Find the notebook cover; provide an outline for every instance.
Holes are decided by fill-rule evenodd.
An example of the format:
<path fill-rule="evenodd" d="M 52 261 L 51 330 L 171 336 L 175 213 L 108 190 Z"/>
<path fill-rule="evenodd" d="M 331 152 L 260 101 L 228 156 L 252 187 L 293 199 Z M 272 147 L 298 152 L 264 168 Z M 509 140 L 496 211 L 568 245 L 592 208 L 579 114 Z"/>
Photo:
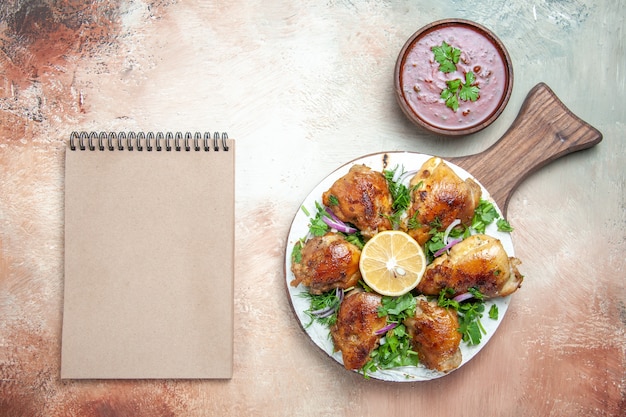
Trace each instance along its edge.
<path fill-rule="evenodd" d="M 232 378 L 233 332 L 234 179 L 234 140 L 228 139 L 228 151 L 133 151 L 67 150 L 65 173 L 65 269 L 61 375 L 63 379 L 210 378 Z"/>

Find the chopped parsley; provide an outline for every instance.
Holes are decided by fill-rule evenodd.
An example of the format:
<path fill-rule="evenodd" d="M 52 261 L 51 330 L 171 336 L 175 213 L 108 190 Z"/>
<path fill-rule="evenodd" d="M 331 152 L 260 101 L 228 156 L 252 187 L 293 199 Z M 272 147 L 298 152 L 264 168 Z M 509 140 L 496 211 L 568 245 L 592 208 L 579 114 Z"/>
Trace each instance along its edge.
<path fill-rule="evenodd" d="M 511 232 L 514 230 L 507 220 L 501 217 L 492 203 L 485 200 L 481 200 L 477 208 L 476 208 L 474 216 L 472 220 L 472 229 L 479 233 L 484 233 L 487 226 L 496 220 L 497 230 L 503 232 Z"/>
<path fill-rule="evenodd" d="M 480 203 L 475 210 L 474 215 L 472 219 L 472 223 L 471 228 L 479 233 L 484 234 L 487 226 L 500 216 L 492 203 L 488 201 L 481 199 Z"/>
<path fill-rule="evenodd" d="M 401 182 L 395 180 L 398 168 L 397 166 L 392 170 L 385 170 L 383 171 L 392 199 L 392 207 L 393 213 L 389 219 L 394 228 L 399 225 L 401 217 L 411 204 L 411 198 L 410 189 Z M 405 173 L 402 169 L 399 178 Z"/>
<path fill-rule="evenodd" d="M 370 359 L 362 369 L 364 376 L 379 369 L 386 369 L 404 366 L 417 366 L 419 362 L 417 352 L 412 350 L 410 338 L 402 321 L 406 318 L 414 316 L 417 303 L 416 298 L 410 293 L 397 297 L 382 296 L 381 305 L 378 311 L 379 317 L 387 316 L 387 324 L 393 323 L 397 326 L 388 331 L 381 340 L 379 345 L 375 350 L 371 352 Z"/>
<path fill-rule="evenodd" d="M 415 298 L 411 293 L 407 293 L 401 296 L 395 297 L 383 296 L 381 301 L 382 305 L 378 308 L 379 317 L 388 316 L 388 322 L 393 323 L 398 323 L 408 317 L 414 316 L 417 303 Z"/>
<path fill-rule="evenodd" d="M 426 242 L 424 247 L 426 256 L 429 263 L 434 260 L 434 254 L 445 246 L 444 237 L 444 231 L 438 231 L 435 229 L 431 229 L 431 238 Z M 465 238 L 465 237 L 469 236 L 469 229 L 464 228 L 461 224 L 450 231 L 449 238 L 455 239 L 461 237 Z"/>
<path fill-rule="evenodd" d="M 317 211 L 315 216 L 312 218 L 310 218 L 309 231 L 313 236 L 322 236 L 327 233 L 331 228 L 323 221 L 323 217 L 328 216 L 328 215 L 324 208 L 320 203 L 316 201 L 315 203 Z"/>
<path fill-rule="evenodd" d="M 358 232 L 357 232 L 353 234 L 345 235 L 346 240 L 351 243 L 358 247 L 358 248 L 362 250 L 364 246 L 365 242 L 365 240 L 361 234 L 359 230 Z"/>
<path fill-rule="evenodd" d="M 488 314 L 490 319 L 497 320 L 498 318 L 499 313 L 498 308 L 496 304 L 492 304 L 492 306 L 491 306 Z"/>
<path fill-rule="evenodd" d="M 293 248 L 292 251 L 291 258 L 293 263 L 300 263 L 302 259 L 302 248 L 304 244 L 304 240 L 300 239 L 295 243 Z"/>
<path fill-rule="evenodd" d="M 475 75 L 471 70 L 465 74 L 465 83 L 462 83 L 459 92 L 459 99 L 466 101 L 476 101 L 479 97 L 479 87 L 475 84 L 476 80 Z"/>
<path fill-rule="evenodd" d="M 442 230 L 441 232 L 437 232 L 433 234 L 431 238 L 425 243 L 425 255 L 429 264 L 434 260 L 434 254 L 445 246 L 443 239 L 444 233 Z"/>
<path fill-rule="evenodd" d="M 309 217 L 309 234 L 313 236 L 323 236 L 332 229 L 322 218 L 330 216 L 323 205 L 316 201 L 315 204 L 317 212 L 312 218 L 310 213 L 303 205 L 301 208 L 304 213 Z M 359 230 L 354 233 L 346 234 L 347 233 L 337 232 L 345 237 L 347 241 L 355 245 L 360 249 L 362 249 L 364 245 L 364 239 Z M 302 249 L 306 241 L 306 237 L 305 237 L 298 240 L 294 245 L 292 252 L 292 263 L 300 263 L 302 258 Z M 331 203 L 333 199 L 333 196 L 331 196 Z"/>
<path fill-rule="evenodd" d="M 454 72 L 457 69 L 456 64 L 459 62 L 461 51 L 460 49 L 452 47 L 443 40 L 441 45 L 432 47 L 431 50 L 434 54 L 435 60 L 439 65 L 439 71 L 446 73 Z"/>
<path fill-rule="evenodd" d="M 433 234 L 437 231 L 436 230 L 442 227 L 442 223 L 438 216 L 434 220 L 429 223 L 429 225 L 431 229 L 431 234 Z"/>
<path fill-rule="evenodd" d="M 506 232 L 511 232 L 515 229 L 510 225 L 508 221 L 503 218 L 499 218 L 497 221 L 497 228 L 499 231 Z"/>
<path fill-rule="evenodd" d="M 447 88 L 443 89 L 440 96 L 445 102 L 447 107 L 451 108 L 455 113 L 459 107 L 459 100 L 468 101 L 476 101 L 479 97 L 479 87 L 475 83 L 475 77 L 474 72 L 470 71 L 465 74 L 465 83 L 460 79 L 455 79 L 446 81 Z"/>
<path fill-rule="evenodd" d="M 394 180 L 398 166 L 392 170 L 384 170 L 383 173 L 387 182 L 390 193 L 392 197 L 392 207 L 394 211 L 404 211 L 410 206 L 411 200 L 409 188 L 400 182 Z M 400 173 L 403 174 L 404 170 Z"/>
<path fill-rule="evenodd" d="M 412 230 L 420 228 L 422 225 L 419 219 L 418 220 L 419 213 L 417 209 L 409 219 L 408 218 L 407 225 L 408 230 Z"/>
<path fill-rule="evenodd" d="M 474 297 L 465 301 L 459 302 L 449 297 L 454 296 L 454 290 L 450 288 L 446 288 L 440 292 L 438 300 L 438 305 L 442 307 L 456 309 L 459 322 L 459 331 L 462 335 L 462 339 L 466 344 L 471 346 L 480 344 L 482 337 L 486 332 L 481 322 L 481 319 L 485 310 L 484 297 L 477 289 L 471 288 L 468 290 Z M 493 304 L 489 311 L 489 318 L 497 321 L 498 315 L 497 306 Z"/>
<path fill-rule="evenodd" d="M 507 221 L 501 217 L 493 204 L 489 201 L 481 199 L 474 213 L 470 227 L 459 225 L 451 230 L 449 238 L 453 239 L 461 237 L 464 239 L 468 237 L 473 233 L 477 233 L 484 234 L 487 226 L 494 222 L 497 218 L 498 231 L 509 232 L 514 230 Z M 444 231 L 439 231 L 433 227 L 440 227 L 435 220 L 431 225 L 431 238 L 426 242 L 424 247 L 426 256 L 429 263 L 434 260 L 434 254 L 445 246 L 444 239 Z"/>
<path fill-rule="evenodd" d="M 472 71 L 468 71 L 464 76 L 464 80 L 460 78 L 451 79 L 446 81 L 446 88 L 442 90 L 440 96 L 444 101 L 447 106 L 455 112 L 459 109 L 459 100 L 475 102 L 480 96 L 479 91 L 479 87 L 476 83 L 476 76 Z M 435 61 L 439 64 L 439 71 L 446 73 L 451 73 L 457 71 L 457 65 L 461 54 L 461 50 L 450 45 L 443 40 L 441 45 L 432 47 L 431 50 L 433 53 Z"/>
<path fill-rule="evenodd" d="M 336 290 L 332 290 L 322 294 L 312 294 L 306 291 L 299 294 L 301 297 L 309 299 L 310 303 L 310 308 L 303 312 L 311 319 L 304 327 L 308 327 L 315 322 L 328 327 L 332 326 L 336 323 L 338 310 L 341 302 L 341 298 Z M 332 314 L 319 314 L 320 312 L 324 312 L 332 310 Z"/>

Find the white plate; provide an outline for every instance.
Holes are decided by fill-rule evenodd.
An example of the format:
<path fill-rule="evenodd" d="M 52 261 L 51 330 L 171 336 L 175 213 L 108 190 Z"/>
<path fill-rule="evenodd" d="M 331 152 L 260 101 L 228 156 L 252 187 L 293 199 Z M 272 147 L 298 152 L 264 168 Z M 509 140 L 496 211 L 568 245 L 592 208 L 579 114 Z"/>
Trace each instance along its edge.
<path fill-rule="evenodd" d="M 291 256 L 294 245 L 298 240 L 308 235 L 310 217 L 317 212 L 315 201 L 321 203 L 322 193 L 328 190 L 336 180 L 345 175 L 354 164 L 363 164 L 378 171 L 398 169 L 406 171 L 418 170 L 431 155 L 406 152 L 387 152 L 368 155 L 354 160 L 338 168 L 317 185 L 306 198 L 297 211 L 289 231 L 285 256 L 285 271 L 287 288 L 294 312 L 301 326 L 314 343 L 334 360 L 343 365 L 341 353 L 335 352 L 328 328 L 315 322 L 309 326 L 310 318 L 305 312 L 310 307 L 309 300 L 301 295 L 307 289 L 303 286 L 294 287 L 289 284 L 294 278 L 291 268 Z M 485 301 L 485 312 L 481 321 L 486 331 L 479 345 L 470 347 L 461 341 L 462 362 L 458 369 L 472 359 L 488 342 L 505 316 L 511 296 L 507 296 Z M 431 370 L 420 365 L 379 371 L 368 373 L 369 377 L 381 380 L 401 382 L 424 381 L 438 378 L 448 374 Z M 509 233 L 499 232 L 494 222 L 485 229 L 487 234 L 500 240 L 509 257 L 515 256 Z M 468 172 L 450 162 L 445 161 L 463 180 L 471 176 Z M 501 215 L 501 211 L 482 184 L 472 177 L 482 188 L 482 198 L 491 202 Z M 496 304 L 499 312 L 497 320 L 490 319 L 486 314 L 492 304 Z M 309 212 L 310 216 L 305 214 L 303 207 Z"/>

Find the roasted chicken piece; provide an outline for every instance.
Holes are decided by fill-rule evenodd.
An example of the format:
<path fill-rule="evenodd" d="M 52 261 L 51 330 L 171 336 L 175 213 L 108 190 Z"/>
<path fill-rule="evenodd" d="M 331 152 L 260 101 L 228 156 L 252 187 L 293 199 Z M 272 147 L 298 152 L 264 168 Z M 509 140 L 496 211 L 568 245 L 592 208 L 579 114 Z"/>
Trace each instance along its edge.
<path fill-rule="evenodd" d="M 430 369 L 447 372 L 457 368 L 462 360 L 462 355 L 459 347 L 462 336 L 458 330 L 459 324 L 456 311 L 438 306 L 436 301 L 430 302 L 418 296 L 415 316 L 407 318 L 403 322 L 411 339 L 413 348 L 417 352 L 421 364 Z"/>
<path fill-rule="evenodd" d="M 453 246 L 449 252 L 437 257 L 427 268 L 416 290 L 427 295 L 438 295 L 442 289 L 451 288 L 458 294 L 466 293 L 472 286 L 477 289 L 487 298 L 505 296 L 514 292 L 521 285 L 523 277 L 516 268 L 521 263 L 517 258 L 509 257 L 499 240 L 490 236 L 476 233 Z"/>
<path fill-rule="evenodd" d="M 465 225 L 470 225 L 474 212 L 480 201 L 481 195 L 481 188 L 476 182 L 469 178 L 464 181 L 441 159 L 437 157 L 433 157 L 425 162 L 410 182 L 409 187 L 411 191 L 411 205 L 407 211 L 407 215 L 403 223 L 403 229 L 422 246 L 431 236 L 431 229 L 444 230 L 454 221 L 458 219 Z"/>
<path fill-rule="evenodd" d="M 392 214 L 392 199 L 386 179 L 383 174 L 364 165 L 354 165 L 347 174 L 337 180 L 322 196 L 322 202 L 341 220 L 352 224 L 359 229 L 364 237 L 370 237 L 382 230 L 388 230 L 393 227 L 388 217 Z"/>
<path fill-rule="evenodd" d="M 369 361 L 371 352 L 378 346 L 381 336 L 375 333 L 386 326 L 386 316 L 379 317 L 378 309 L 381 304 L 381 295 L 362 291 L 352 291 L 342 302 L 337 314 L 337 320 L 331 329 L 331 334 L 336 350 L 342 352 L 344 367 L 350 370 L 359 370 Z"/>
<path fill-rule="evenodd" d="M 335 288 L 346 289 L 356 285 L 361 277 L 359 266 L 361 250 L 355 245 L 347 241 L 343 235 L 330 232 L 322 236 L 314 237 L 306 242 L 301 249 L 301 262 L 293 262 L 291 268 L 295 278 L 291 282 L 291 286 L 297 286 L 301 283 L 309 288 L 309 292 L 313 294 L 321 294 Z"/>

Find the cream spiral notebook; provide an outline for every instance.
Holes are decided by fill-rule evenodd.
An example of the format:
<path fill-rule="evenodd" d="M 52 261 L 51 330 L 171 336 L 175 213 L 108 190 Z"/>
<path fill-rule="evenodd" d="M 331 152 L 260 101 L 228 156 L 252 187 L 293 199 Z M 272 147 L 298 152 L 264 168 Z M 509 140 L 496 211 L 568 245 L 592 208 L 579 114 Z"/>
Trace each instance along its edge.
<path fill-rule="evenodd" d="M 234 202 L 234 167 L 235 141 L 225 134 L 197 133 L 75 133 L 71 135 L 65 156 L 65 263 L 61 374 L 63 379 L 232 378 L 233 348 Z"/>

